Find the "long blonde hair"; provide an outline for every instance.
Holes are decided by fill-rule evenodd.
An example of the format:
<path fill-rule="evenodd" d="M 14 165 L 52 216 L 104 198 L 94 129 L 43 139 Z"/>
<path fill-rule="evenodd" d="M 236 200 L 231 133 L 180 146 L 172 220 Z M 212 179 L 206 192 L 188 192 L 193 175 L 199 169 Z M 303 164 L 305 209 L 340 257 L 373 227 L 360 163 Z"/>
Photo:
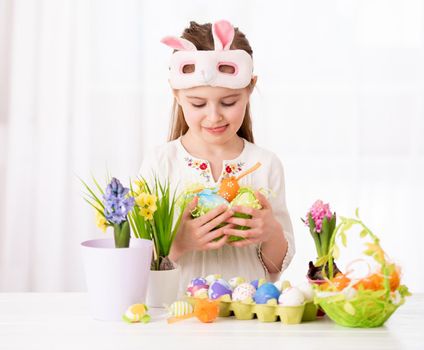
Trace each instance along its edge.
<path fill-rule="evenodd" d="M 201 24 L 191 21 L 189 27 L 185 29 L 181 37 L 188 40 L 194 44 L 198 50 L 214 50 L 214 42 L 212 32 L 212 27 L 211 23 Z M 171 116 L 171 121 L 168 139 L 168 141 L 172 141 L 185 134 L 189 128 L 185 120 L 182 108 L 174 97 L 173 106 Z M 253 144 L 254 140 L 252 129 L 252 123 L 249 103 L 247 103 L 244 118 L 241 126 L 237 133 L 238 136 L 242 137 Z M 251 47 L 247 39 L 243 33 L 236 28 L 234 28 L 235 32 L 234 39 L 229 49 L 239 49 L 244 50 L 252 56 L 253 52 Z M 253 88 L 254 83 L 252 82 L 249 88 Z"/>

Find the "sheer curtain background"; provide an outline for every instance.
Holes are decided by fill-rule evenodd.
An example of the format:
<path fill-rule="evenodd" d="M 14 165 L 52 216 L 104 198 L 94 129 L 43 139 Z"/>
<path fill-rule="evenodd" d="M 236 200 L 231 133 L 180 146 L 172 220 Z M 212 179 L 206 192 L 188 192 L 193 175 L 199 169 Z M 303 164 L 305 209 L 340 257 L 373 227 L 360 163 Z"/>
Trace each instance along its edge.
<path fill-rule="evenodd" d="M 167 81 L 167 64 L 171 51 L 158 41 L 165 35 L 180 35 L 191 19 L 203 23 L 225 18 L 245 32 L 254 50 L 255 73 L 259 76 L 258 87 L 252 97 L 253 120 L 256 143 L 275 152 L 283 161 L 286 174 L 287 200 L 295 231 L 297 253 L 284 278 L 300 282 L 307 271 L 307 262 L 315 257 L 313 241 L 300 219 L 315 200 L 321 198 L 343 215 L 351 215 L 358 206 L 362 217 L 381 239 L 382 244 L 392 258 L 403 266 L 404 279 L 413 291 L 424 291 L 424 273 L 420 257 L 423 251 L 424 143 L 424 2 L 419 0 L 401 1 L 376 0 L 350 1 L 188 1 L 46 0 L 42 1 L 0 0 L 0 291 L 79 291 L 85 289 L 79 249 L 81 240 L 105 236 L 94 226 L 93 213 L 82 199 L 82 188 L 77 177 L 89 180 L 92 173 L 102 180 L 107 171 L 124 180 L 136 174 L 146 150 L 166 141 L 172 100 Z M 347 260 L 355 255 L 350 252 L 343 258 Z"/>

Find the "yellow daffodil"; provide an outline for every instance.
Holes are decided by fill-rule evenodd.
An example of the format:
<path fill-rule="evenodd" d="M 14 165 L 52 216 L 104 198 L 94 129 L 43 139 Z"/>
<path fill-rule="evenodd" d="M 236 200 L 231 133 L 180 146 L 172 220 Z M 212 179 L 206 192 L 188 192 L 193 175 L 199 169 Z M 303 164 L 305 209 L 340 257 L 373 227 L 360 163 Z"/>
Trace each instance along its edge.
<path fill-rule="evenodd" d="M 154 213 L 149 207 L 147 208 L 141 208 L 140 211 L 140 215 L 146 219 L 147 220 L 152 220 L 153 218 L 153 213 Z"/>
<path fill-rule="evenodd" d="M 144 193 L 139 194 L 135 199 L 136 204 L 141 208 L 144 208 L 146 205 L 146 198 L 148 195 L 149 194 L 142 192 Z"/>
<path fill-rule="evenodd" d="M 155 209 L 153 210 L 156 210 L 156 202 L 157 199 L 155 195 L 152 194 L 145 197 L 145 205 L 152 208 L 153 206 Z"/>
<path fill-rule="evenodd" d="M 104 232 L 106 232 L 107 226 L 107 221 L 105 217 L 97 210 L 95 210 L 95 218 L 96 226 L 100 228 Z"/>

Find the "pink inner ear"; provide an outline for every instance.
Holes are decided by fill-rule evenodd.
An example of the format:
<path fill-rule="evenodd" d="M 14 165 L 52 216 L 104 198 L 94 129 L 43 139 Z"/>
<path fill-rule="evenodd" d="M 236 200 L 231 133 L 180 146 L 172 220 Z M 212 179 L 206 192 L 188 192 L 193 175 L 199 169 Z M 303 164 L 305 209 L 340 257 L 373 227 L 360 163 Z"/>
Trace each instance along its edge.
<path fill-rule="evenodd" d="M 181 41 L 174 37 L 166 37 L 162 39 L 161 38 L 161 42 L 169 46 L 174 49 L 179 50 L 184 50 L 185 48 Z"/>
<path fill-rule="evenodd" d="M 170 47 L 176 50 L 181 50 L 185 51 L 196 50 L 196 47 L 192 43 L 185 39 L 169 36 L 162 38 L 161 42 Z"/>
<path fill-rule="evenodd" d="M 234 30 L 233 26 L 229 22 L 225 20 L 222 20 L 215 23 L 214 24 L 214 30 L 216 34 L 216 35 L 221 42 L 224 50 L 229 49 L 234 37 Z"/>

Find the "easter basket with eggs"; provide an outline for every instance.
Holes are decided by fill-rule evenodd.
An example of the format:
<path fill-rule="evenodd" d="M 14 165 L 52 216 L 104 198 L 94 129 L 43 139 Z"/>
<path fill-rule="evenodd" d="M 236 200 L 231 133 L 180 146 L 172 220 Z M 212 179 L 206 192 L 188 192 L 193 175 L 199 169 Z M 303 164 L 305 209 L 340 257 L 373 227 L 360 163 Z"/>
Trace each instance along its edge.
<path fill-rule="evenodd" d="M 340 217 L 340 221 L 331 240 L 328 255 L 320 262 L 328 266 L 328 276 L 325 276 L 326 283 L 315 286 L 316 294 L 314 300 L 334 322 L 342 326 L 368 328 L 382 326 L 405 300 L 406 296 L 410 295 L 407 287 L 400 284 L 400 268 L 390 260 L 380 245 L 379 238 L 360 220 L 357 209 L 355 218 Z M 361 238 L 370 240 L 366 243 L 367 248 L 364 252 L 365 256 L 369 256 L 377 267 L 373 272 L 369 271 L 364 277 L 354 276 L 355 269 L 350 269 L 344 274 L 340 272 L 334 274 L 333 260 L 340 256 L 340 251 L 335 239 L 339 237 L 342 245 L 347 247 L 347 238 L 346 233 L 354 227 L 359 228 Z M 354 262 L 366 262 L 366 259 L 358 259 Z"/>
<path fill-rule="evenodd" d="M 199 217 L 207 213 L 213 209 L 221 205 L 225 205 L 229 208 L 237 206 L 243 206 L 261 210 L 261 205 L 256 197 L 253 189 L 247 186 L 240 186 L 238 182 L 240 179 L 251 173 L 260 167 L 261 163 L 258 162 L 252 167 L 238 176 L 237 177 L 231 176 L 232 177 L 223 178 L 218 188 L 207 188 L 200 184 L 193 184 L 187 187 L 180 199 L 186 204 L 196 196 L 198 197 L 197 205 L 191 213 L 193 218 Z M 242 240 L 245 238 L 239 236 L 231 235 L 228 239 L 229 242 L 233 242 Z M 234 217 L 250 219 L 251 216 L 243 213 L 235 212 Z M 236 225 L 235 229 L 242 230 L 248 230 L 250 227 Z M 214 228 L 217 229 L 227 224 L 223 223 Z M 218 237 L 214 240 L 218 240 L 222 237 Z"/>

